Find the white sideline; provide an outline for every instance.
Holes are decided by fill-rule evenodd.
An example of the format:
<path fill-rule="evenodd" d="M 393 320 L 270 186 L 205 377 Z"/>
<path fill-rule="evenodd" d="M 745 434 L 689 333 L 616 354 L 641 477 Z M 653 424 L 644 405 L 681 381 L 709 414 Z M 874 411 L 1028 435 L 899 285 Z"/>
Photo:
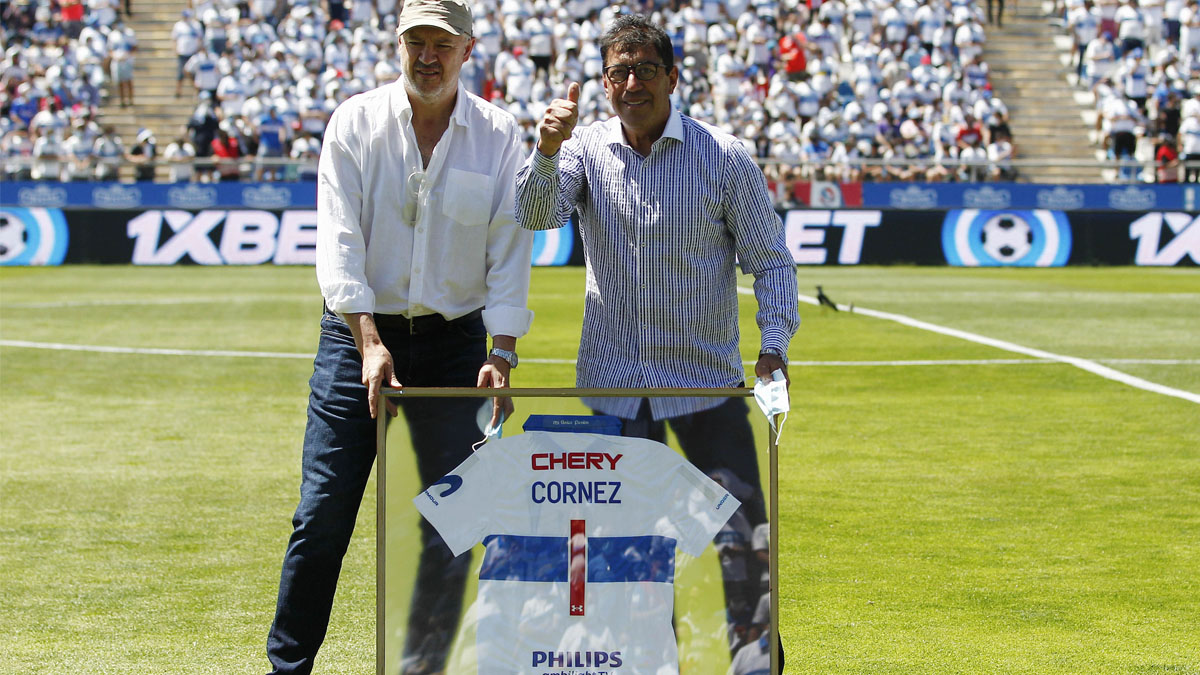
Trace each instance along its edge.
<path fill-rule="evenodd" d="M 300 353 L 220 350 L 195 350 L 152 348 L 142 348 L 38 342 L 0 339 L 0 346 L 5 347 L 120 354 L 246 358 L 307 359 L 314 358 L 314 353 Z M 1041 365 L 1061 363 L 1060 359 L 1024 358 L 1020 359 L 969 359 L 913 360 L 835 361 L 789 361 L 789 365 L 803 367 L 902 367 L 976 365 Z M 1102 359 L 1098 361 L 1113 363 L 1152 365 L 1200 365 L 1200 359 Z M 558 359 L 529 357 L 521 360 L 526 363 L 557 365 L 575 365 L 576 359 Z M 755 361 L 744 361 L 742 365 L 753 366 Z"/>
<path fill-rule="evenodd" d="M 141 348 L 37 342 L 14 340 L 0 340 L 0 346 L 11 347 L 55 350 L 121 354 L 184 356 L 232 357 L 295 359 L 312 359 L 314 355 L 310 353 L 292 353 L 245 351 L 165 349 L 161 348 Z"/>
<path fill-rule="evenodd" d="M 1049 362 L 1065 363 L 1114 381 L 1155 393 L 1179 398 L 1195 403 L 1200 403 L 1200 394 L 1165 386 L 1112 369 L 1096 361 L 1054 353 L 927 322 L 902 315 L 855 306 L 854 313 L 899 323 L 908 326 L 993 347 L 999 349 L 1029 356 Z M 801 294 L 798 300 L 818 306 L 818 300 L 814 297 Z M 754 290 L 738 286 L 739 293 L 752 295 Z M 839 304 L 837 308 L 849 312 L 849 306 Z M 1128 359 L 1119 361 L 1128 364 Z"/>
<path fill-rule="evenodd" d="M 253 300 L 215 296 L 209 297 L 197 296 L 193 297 L 171 298 L 109 299 L 58 301 L 19 303 L 6 303 L 5 307 L 11 309 L 57 309 L 81 307 L 138 306 L 158 305 L 171 306 L 186 304 L 218 304 L 227 305 L 242 302 L 249 302 L 258 301 L 265 297 L 270 297 L 277 301 L 284 299 L 311 302 L 311 298 L 302 296 L 284 295 L 273 295 L 269 296 L 259 295 Z"/>

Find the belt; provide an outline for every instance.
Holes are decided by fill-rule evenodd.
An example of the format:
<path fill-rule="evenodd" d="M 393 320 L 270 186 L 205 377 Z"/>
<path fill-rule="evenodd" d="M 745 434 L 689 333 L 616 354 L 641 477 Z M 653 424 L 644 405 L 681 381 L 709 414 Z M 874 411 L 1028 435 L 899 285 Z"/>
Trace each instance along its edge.
<path fill-rule="evenodd" d="M 477 309 L 456 319 L 446 319 L 442 314 L 434 314 L 409 317 L 398 314 L 374 314 L 374 321 L 380 329 L 405 331 L 412 335 L 421 335 L 437 333 L 445 331 L 449 326 L 476 322 L 482 318 L 482 309 Z"/>

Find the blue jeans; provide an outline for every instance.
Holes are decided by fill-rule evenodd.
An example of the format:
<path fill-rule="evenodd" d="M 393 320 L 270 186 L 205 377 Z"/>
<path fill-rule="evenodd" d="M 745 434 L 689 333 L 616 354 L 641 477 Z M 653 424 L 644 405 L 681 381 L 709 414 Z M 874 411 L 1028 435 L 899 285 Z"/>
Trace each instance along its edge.
<path fill-rule="evenodd" d="M 275 619 L 268 636 L 267 651 L 275 673 L 311 673 L 316 653 L 324 640 L 340 570 L 375 456 L 377 423 L 369 417 L 366 388 L 361 384 L 361 360 L 348 325 L 328 311 L 321 320 L 321 335 L 310 384 L 311 390 L 303 449 L 301 494 L 283 564 Z M 478 313 L 463 319 L 425 327 L 414 335 L 401 317 L 375 317 L 382 339 L 392 354 L 398 381 L 409 386 L 475 387 L 478 371 L 486 359 L 486 330 Z M 422 545 L 404 659 L 412 665 L 404 671 L 414 675 L 441 670 L 459 619 L 470 554 L 454 557 L 435 530 L 421 518 Z M 399 403 L 409 426 L 422 485 L 430 485 L 470 456 L 472 443 L 483 438 L 475 417 L 484 399 L 400 399 Z"/>

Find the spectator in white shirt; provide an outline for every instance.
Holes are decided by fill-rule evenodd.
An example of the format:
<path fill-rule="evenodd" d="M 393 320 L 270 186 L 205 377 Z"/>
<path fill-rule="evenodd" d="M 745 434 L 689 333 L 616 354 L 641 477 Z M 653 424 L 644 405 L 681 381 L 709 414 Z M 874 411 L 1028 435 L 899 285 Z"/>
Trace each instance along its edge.
<path fill-rule="evenodd" d="M 1099 39 L 1093 40 L 1087 46 L 1084 57 L 1086 78 L 1088 86 L 1091 87 L 1110 76 L 1116 64 L 1116 48 L 1113 42 L 1111 33 L 1103 33 Z"/>
<path fill-rule="evenodd" d="M 545 16 L 540 12 L 524 23 L 523 29 L 528 39 L 527 53 L 534 65 L 535 77 L 540 76 L 548 82 L 551 67 L 555 53 L 555 47 L 553 37 L 553 19 Z"/>
<path fill-rule="evenodd" d="M 1103 105 L 1103 116 L 1108 135 L 1109 156 L 1121 163 L 1134 158 L 1137 142 L 1137 128 L 1138 112 L 1133 102 L 1118 92 L 1108 96 Z M 1119 174 L 1124 179 L 1130 179 L 1135 171 L 1132 167 L 1121 166 Z"/>
<path fill-rule="evenodd" d="M 61 131 L 56 129 L 32 130 L 35 137 L 32 146 L 33 165 L 31 172 L 32 180 L 56 181 L 60 179 L 61 161 L 63 150 L 59 135 Z"/>
<path fill-rule="evenodd" d="M 1196 182 L 1200 176 L 1200 113 L 1193 108 L 1192 114 L 1187 115 L 1180 125 L 1177 141 L 1182 161 L 1194 163 L 1185 167 L 1185 182 Z"/>
<path fill-rule="evenodd" d="M 187 72 L 185 67 L 188 61 L 201 47 L 203 40 L 203 26 L 194 17 L 192 9 L 184 9 L 180 19 L 174 24 L 171 34 L 177 58 L 177 78 L 175 94 L 176 98 L 180 97 L 182 83 Z"/>
<path fill-rule="evenodd" d="M 1014 149 L 1010 139 L 1004 134 L 997 134 L 987 146 L 987 155 L 989 164 L 988 171 L 988 179 L 1008 181 L 1014 178 L 1012 163 Z"/>
<path fill-rule="evenodd" d="M 1145 39 L 1148 44 L 1157 44 L 1163 41 L 1165 36 L 1164 27 L 1164 18 L 1165 4 L 1164 0 L 1137 0 L 1140 9 L 1145 23 Z"/>
<path fill-rule="evenodd" d="M 51 132 L 61 134 L 67 129 L 70 124 L 69 116 L 60 107 L 57 101 L 52 98 L 42 98 L 41 110 L 29 122 L 29 129 L 42 135 Z"/>
<path fill-rule="evenodd" d="M 102 134 L 96 138 L 93 144 L 93 154 L 95 163 L 94 178 L 98 181 L 111 181 L 117 179 L 118 168 L 124 157 L 124 148 L 120 137 L 116 135 L 112 126 L 107 126 Z"/>
<path fill-rule="evenodd" d="M 1067 19 L 1073 42 L 1077 76 L 1082 82 L 1085 61 L 1084 56 L 1088 45 L 1098 37 L 1100 17 L 1091 0 L 1084 0 L 1083 4 L 1071 10 Z"/>
<path fill-rule="evenodd" d="M 1179 48 L 1181 60 L 1194 59 L 1200 52 L 1200 2 L 1196 0 L 1188 0 L 1187 4 L 1180 12 L 1180 20 L 1181 26 Z"/>
<path fill-rule="evenodd" d="M 985 39 L 982 26 L 972 20 L 964 23 L 956 30 L 954 41 L 959 55 L 958 59 L 960 64 L 968 63 L 978 54 L 982 53 Z"/>
<path fill-rule="evenodd" d="M 163 153 L 163 160 L 168 164 L 168 180 L 175 183 L 192 181 L 194 177 L 194 161 L 196 157 L 196 150 L 186 138 L 180 136 L 167 146 Z"/>
<path fill-rule="evenodd" d="M 712 86 L 716 123 L 724 123 L 728 121 L 731 110 L 738 100 L 740 93 L 740 85 L 745 77 L 746 64 L 741 61 L 734 53 L 727 51 L 716 60 L 716 71 L 713 78 Z"/>
<path fill-rule="evenodd" d="M 518 43 L 509 53 L 508 57 L 502 60 L 498 59 L 496 76 L 497 82 L 503 86 L 505 93 L 505 98 L 510 101 L 528 101 L 531 95 L 535 65 L 526 52 L 524 44 Z"/>
<path fill-rule="evenodd" d="M 1139 110 L 1144 114 L 1146 110 L 1146 103 L 1148 92 L 1150 69 L 1143 57 L 1141 48 L 1135 48 L 1121 61 L 1117 75 L 1121 82 L 1123 93 L 1136 104 Z"/>
<path fill-rule="evenodd" d="M 1165 38 L 1168 44 L 1178 46 L 1180 37 L 1180 16 L 1185 3 L 1184 0 L 1165 0 L 1163 6 L 1163 29 Z"/>
<path fill-rule="evenodd" d="M 1136 4 L 1135 0 L 1127 0 L 1115 11 L 1114 18 L 1118 28 L 1117 37 L 1120 42 L 1121 54 L 1127 54 L 1133 50 L 1144 47 L 1146 30 L 1145 21 L 1140 10 Z"/>
<path fill-rule="evenodd" d="M 87 0 L 87 16 L 95 20 L 98 26 L 109 27 L 117 20 L 118 16 L 117 11 L 119 8 L 118 0 Z"/>
<path fill-rule="evenodd" d="M 85 137 L 83 123 L 73 126 L 70 136 L 62 143 L 62 152 L 63 160 L 61 172 L 61 181 L 66 182 L 90 180 L 94 171 L 93 160 L 94 156 L 92 144 Z"/>
<path fill-rule="evenodd" d="M 218 62 L 216 57 L 206 46 L 202 46 L 200 50 L 190 58 L 185 67 L 186 72 L 190 73 L 195 87 L 200 92 L 208 92 L 214 97 L 221 78 L 221 74 L 218 69 Z"/>

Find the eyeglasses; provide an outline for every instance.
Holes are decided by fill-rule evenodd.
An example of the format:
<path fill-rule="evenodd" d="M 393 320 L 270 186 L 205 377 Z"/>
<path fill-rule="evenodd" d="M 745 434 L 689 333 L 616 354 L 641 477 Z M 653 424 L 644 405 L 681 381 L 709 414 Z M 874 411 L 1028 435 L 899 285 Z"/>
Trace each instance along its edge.
<path fill-rule="evenodd" d="M 642 62 L 632 65 L 615 65 L 605 68 L 603 72 L 610 82 L 617 84 L 625 84 L 631 71 L 639 81 L 649 81 L 655 78 L 660 68 L 666 70 L 667 66 L 661 63 L 649 62 Z"/>

